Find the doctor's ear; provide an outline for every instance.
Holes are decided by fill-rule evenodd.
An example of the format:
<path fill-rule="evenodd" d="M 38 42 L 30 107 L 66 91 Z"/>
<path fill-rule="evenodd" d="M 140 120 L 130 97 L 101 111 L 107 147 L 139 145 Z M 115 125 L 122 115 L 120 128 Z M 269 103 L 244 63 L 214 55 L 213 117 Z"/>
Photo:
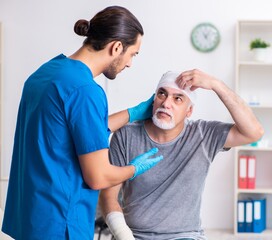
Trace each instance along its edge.
<path fill-rule="evenodd" d="M 112 47 L 111 51 L 113 56 L 119 56 L 123 51 L 123 45 L 121 41 L 115 41 L 112 46 Z"/>

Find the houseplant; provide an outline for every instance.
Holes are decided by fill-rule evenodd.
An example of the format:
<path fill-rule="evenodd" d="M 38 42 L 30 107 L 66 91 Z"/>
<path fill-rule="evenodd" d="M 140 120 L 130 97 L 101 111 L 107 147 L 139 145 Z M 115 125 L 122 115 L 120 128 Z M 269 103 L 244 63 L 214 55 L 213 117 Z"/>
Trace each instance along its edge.
<path fill-rule="evenodd" d="M 260 38 L 256 38 L 250 42 L 250 51 L 251 49 L 254 53 L 254 59 L 257 61 L 265 61 L 266 59 L 266 50 L 269 46 L 270 48 L 270 43 L 266 42 Z"/>

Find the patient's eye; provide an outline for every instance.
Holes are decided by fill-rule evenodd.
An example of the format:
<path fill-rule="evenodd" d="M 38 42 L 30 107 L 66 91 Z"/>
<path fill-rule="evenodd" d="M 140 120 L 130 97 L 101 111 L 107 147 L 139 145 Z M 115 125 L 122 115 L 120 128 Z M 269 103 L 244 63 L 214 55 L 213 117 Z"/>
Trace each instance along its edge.
<path fill-rule="evenodd" d="M 156 95 L 160 100 L 164 101 L 168 98 L 172 98 L 172 100 L 176 105 L 180 105 L 185 102 L 185 97 L 184 95 L 179 93 L 170 94 L 164 89 L 162 88 L 158 90 Z"/>
<path fill-rule="evenodd" d="M 180 96 L 175 96 L 174 94 L 173 98 L 175 103 L 178 104 L 183 102 L 183 98 Z"/>
<path fill-rule="evenodd" d="M 166 99 L 167 97 L 167 93 L 163 90 L 158 90 L 157 95 L 158 98 L 161 99 Z"/>

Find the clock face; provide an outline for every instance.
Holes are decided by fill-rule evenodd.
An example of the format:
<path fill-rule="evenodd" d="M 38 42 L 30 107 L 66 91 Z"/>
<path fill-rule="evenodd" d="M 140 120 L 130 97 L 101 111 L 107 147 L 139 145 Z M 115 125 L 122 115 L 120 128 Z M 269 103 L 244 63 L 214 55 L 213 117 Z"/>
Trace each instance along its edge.
<path fill-rule="evenodd" d="M 198 51 L 205 52 L 209 52 L 215 49 L 218 45 L 220 41 L 220 35 L 218 29 L 213 25 L 209 23 L 202 23 L 198 25 L 192 30 L 191 37 L 191 41 L 193 45 Z"/>

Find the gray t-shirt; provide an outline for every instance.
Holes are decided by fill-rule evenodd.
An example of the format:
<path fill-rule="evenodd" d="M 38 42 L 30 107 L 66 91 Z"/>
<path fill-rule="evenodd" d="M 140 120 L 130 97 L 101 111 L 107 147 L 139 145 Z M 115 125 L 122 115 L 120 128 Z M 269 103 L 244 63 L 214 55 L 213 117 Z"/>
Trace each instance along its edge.
<path fill-rule="evenodd" d="M 205 239 L 201 226 L 200 213 L 201 197 L 210 165 L 217 153 L 224 150 L 223 147 L 232 124 L 228 124 L 215 121 L 207 121 L 199 120 L 197 121 L 188 121 L 183 130 L 175 139 L 168 143 L 160 144 L 153 141 L 148 135 L 145 129 L 142 121 L 126 125 L 122 128 L 113 134 L 110 147 L 110 157 L 112 164 L 119 166 L 125 166 L 135 157 L 155 147 L 159 148 L 159 154 L 163 155 L 164 159 L 151 169 L 145 173 L 130 181 L 126 181 L 123 185 L 122 190 L 122 206 L 125 218 L 128 225 L 131 229 L 136 239 L 147 240 L 154 240 L 177 239 L 183 237 L 190 237 L 194 239 Z"/>

